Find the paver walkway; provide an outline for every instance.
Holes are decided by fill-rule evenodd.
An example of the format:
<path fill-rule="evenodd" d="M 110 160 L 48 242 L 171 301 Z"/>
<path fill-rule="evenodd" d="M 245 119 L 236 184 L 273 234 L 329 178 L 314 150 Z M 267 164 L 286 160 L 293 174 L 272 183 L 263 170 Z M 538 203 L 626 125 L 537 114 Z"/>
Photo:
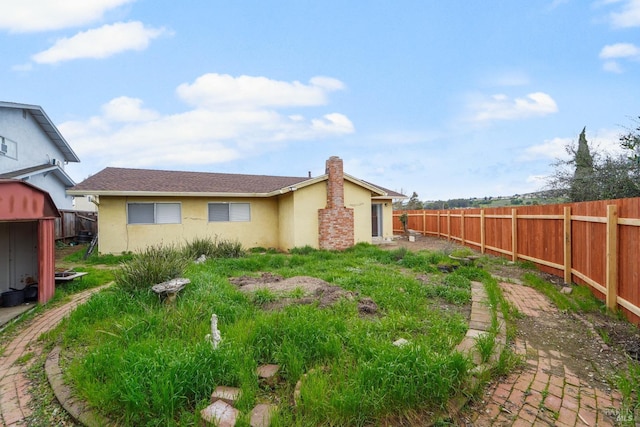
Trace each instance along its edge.
<path fill-rule="evenodd" d="M 546 351 L 538 349 L 525 340 L 515 339 L 515 353 L 525 357 L 525 367 L 521 372 L 515 373 L 498 383 L 493 384 L 486 392 L 486 405 L 483 412 L 475 413 L 471 419 L 474 426 L 594 426 L 603 427 L 616 425 L 616 418 L 623 414 L 620 410 L 620 394 L 616 392 L 612 393 L 595 388 L 578 378 L 564 363 L 569 356 L 558 351 Z M 517 307 L 520 312 L 527 316 L 536 317 L 545 312 L 552 313 L 558 310 L 541 294 L 532 288 L 516 284 L 500 283 L 506 298 Z"/>
<path fill-rule="evenodd" d="M 38 337 L 43 333 L 52 329 L 77 306 L 83 303 L 94 293 L 104 288 L 98 287 L 81 292 L 72 296 L 69 302 L 58 307 L 45 311 L 32 320 L 30 325 L 26 327 L 6 345 L 3 353 L 0 357 L 0 426 L 26 426 L 25 420 L 31 413 L 29 406 L 31 397 L 28 392 L 29 384 L 26 373 L 30 365 L 29 361 L 23 364 L 15 362 L 32 354 L 31 360 L 35 360 L 42 352 L 42 347 L 37 341 Z"/>

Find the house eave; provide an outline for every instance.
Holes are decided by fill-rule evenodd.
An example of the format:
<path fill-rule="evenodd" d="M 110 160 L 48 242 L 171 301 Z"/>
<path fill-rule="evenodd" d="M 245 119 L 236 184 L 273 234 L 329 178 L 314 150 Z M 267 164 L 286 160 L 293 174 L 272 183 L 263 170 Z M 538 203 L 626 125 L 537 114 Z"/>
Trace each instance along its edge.
<path fill-rule="evenodd" d="M 84 196 L 88 195 L 110 197 L 196 197 L 201 198 L 205 197 L 212 198 L 222 198 L 226 197 L 231 198 L 265 198 L 274 196 L 281 193 L 271 192 L 273 193 L 242 193 L 220 192 L 183 192 L 127 191 L 115 191 L 93 190 L 67 190 L 66 194 L 73 196 Z"/>

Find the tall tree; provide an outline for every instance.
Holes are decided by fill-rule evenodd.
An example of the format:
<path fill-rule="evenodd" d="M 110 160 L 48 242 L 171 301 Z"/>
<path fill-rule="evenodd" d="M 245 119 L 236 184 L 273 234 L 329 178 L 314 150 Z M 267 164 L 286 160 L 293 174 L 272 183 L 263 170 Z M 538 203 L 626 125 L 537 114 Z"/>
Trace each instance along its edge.
<path fill-rule="evenodd" d="M 423 203 L 419 200 L 418 195 L 415 191 L 412 194 L 412 195 L 404 208 L 408 210 L 418 210 L 423 209 Z"/>
<path fill-rule="evenodd" d="M 571 182 L 569 194 L 571 201 L 577 202 L 580 201 L 595 200 L 598 198 L 594 180 L 595 176 L 594 169 L 594 162 L 588 144 L 586 137 L 586 126 L 580 134 L 578 142 L 578 147 L 575 153 L 574 159 L 575 165 L 575 169 L 572 182 Z"/>

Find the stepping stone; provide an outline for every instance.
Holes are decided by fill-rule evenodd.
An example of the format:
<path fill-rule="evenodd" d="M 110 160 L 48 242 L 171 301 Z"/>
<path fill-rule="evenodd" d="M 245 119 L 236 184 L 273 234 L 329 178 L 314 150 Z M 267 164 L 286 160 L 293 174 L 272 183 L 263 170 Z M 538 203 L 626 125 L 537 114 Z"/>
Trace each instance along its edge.
<path fill-rule="evenodd" d="M 260 381 L 270 386 L 275 386 L 278 378 L 277 375 L 279 371 L 279 365 L 271 364 L 266 364 L 258 367 L 256 371 Z"/>
<path fill-rule="evenodd" d="M 240 392 L 239 388 L 223 386 L 218 386 L 212 394 L 211 399 L 211 403 L 215 403 L 215 402 L 220 400 L 232 406 L 238 399 Z"/>
<path fill-rule="evenodd" d="M 213 403 L 200 412 L 202 420 L 211 425 L 214 425 L 218 427 L 234 427 L 240 412 L 227 403 L 222 400 L 218 400 Z"/>
<path fill-rule="evenodd" d="M 276 409 L 276 406 L 271 404 L 258 404 L 252 409 L 250 416 L 250 427 L 269 427 L 270 423 L 273 413 Z"/>

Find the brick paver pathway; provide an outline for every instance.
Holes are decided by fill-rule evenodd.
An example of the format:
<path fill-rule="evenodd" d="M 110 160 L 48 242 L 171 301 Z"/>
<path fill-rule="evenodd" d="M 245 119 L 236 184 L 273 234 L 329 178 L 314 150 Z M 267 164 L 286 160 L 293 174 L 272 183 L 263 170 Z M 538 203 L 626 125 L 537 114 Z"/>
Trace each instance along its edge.
<path fill-rule="evenodd" d="M 29 359 L 34 361 L 42 352 L 42 347 L 37 341 L 38 337 L 43 333 L 52 329 L 76 307 L 84 302 L 94 293 L 104 287 L 100 287 L 87 290 L 74 295 L 68 303 L 52 309 L 47 310 L 37 316 L 4 347 L 4 351 L 0 357 L 0 426 L 4 427 L 26 425 L 25 420 L 31 413 L 29 406 L 31 396 L 28 392 L 29 384 L 26 373 L 30 366 L 29 362 L 22 364 L 16 362 L 22 357 L 28 357 L 30 353 L 34 356 Z"/>
<path fill-rule="evenodd" d="M 558 351 L 546 351 L 537 349 L 525 340 L 515 339 L 515 352 L 525 358 L 526 364 L 522 372 L 515 373 L 498 383 L 493 384 L 487 392 L 485 411 L 474 414 L 471 419 L 474 426 L 594 426 L 603 427 L 616 425 L 616 415 L 624 415 L 620 410 L 620 394 L 616 392 L 611 393 L 595 388 L 578 378 L 564 363 L 568 356 Z M 540 293 L 529 287 L 506 283 L 500 283 L 506 298 L 517 307 L 520 312 L 527 316 L 536 317 L 545 313 L 553 313 L 558 310 Z"/>

